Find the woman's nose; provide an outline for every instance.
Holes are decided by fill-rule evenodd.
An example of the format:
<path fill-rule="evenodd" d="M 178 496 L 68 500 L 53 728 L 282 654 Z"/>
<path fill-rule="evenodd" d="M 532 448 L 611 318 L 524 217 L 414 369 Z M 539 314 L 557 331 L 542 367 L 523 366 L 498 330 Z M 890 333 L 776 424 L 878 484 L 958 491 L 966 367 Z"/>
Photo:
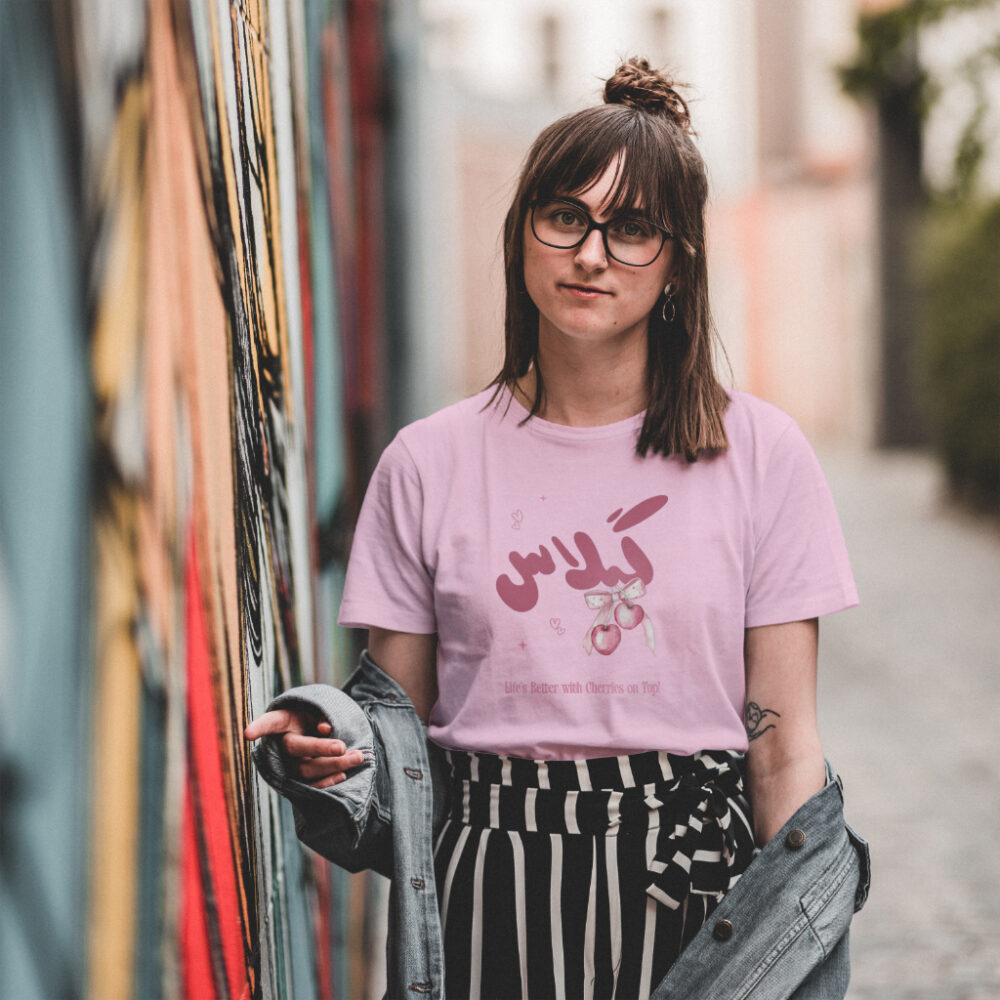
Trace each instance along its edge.
<path fill-rule="evenodd" d="M 595 229 L 591 231 L 577 249 L 575 259 L 578 264 L 586 270 L 590 271 L 603 269 L 607 267 L 607 258 L 602 233 Z"/>

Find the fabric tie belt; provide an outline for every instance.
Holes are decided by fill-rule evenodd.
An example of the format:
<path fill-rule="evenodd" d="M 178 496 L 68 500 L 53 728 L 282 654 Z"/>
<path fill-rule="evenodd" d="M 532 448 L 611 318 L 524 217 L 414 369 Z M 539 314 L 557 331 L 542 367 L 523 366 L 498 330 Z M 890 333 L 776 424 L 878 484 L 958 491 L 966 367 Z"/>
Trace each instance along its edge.
<path fill-rule="evenodd" d="M 467 825 L 531 833 L 605 835 L 645 833 L 652 848 L 646 892 L 655 900 L 675 910 L 690 892 L 720 898 L 738 879 L 754 856 L 751 818 L 742 783 L 742 755 L 729 751 L 706 751 L 689 756 L 652 752 L 625 756 L 574 761 L 541 761 L 451 750 L 447 754 L 452 770 L 451 818 Z"/>

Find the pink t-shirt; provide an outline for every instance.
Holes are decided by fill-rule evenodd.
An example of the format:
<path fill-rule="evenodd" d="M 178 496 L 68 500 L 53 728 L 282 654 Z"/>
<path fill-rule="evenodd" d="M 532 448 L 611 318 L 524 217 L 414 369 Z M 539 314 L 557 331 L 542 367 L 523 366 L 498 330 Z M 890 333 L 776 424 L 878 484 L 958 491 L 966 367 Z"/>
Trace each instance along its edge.
<path fill-rule="evenodd" d="M 429 736 L 442 746 L 532 758 L 565 759 L 664 750 L 686 755 L 704 749 L 747 749 L 743 645 L 745 627 L 807 619 L 854 606 L 857 596 L 835 508 L 815 455 L 791 417 L 746 393 L 734 392 L 726 417 L 730 449 L 690 464 L 680 457 L 636 456 L 634 446 L 643 415 L 596 428 L 567 427 L 532 417 L 506 393 L 491 407 L 489 390 L 405 427 L 384 452 L 368 488 L 353 544 L 339 618 L 341 625 L 438 634 L 437 667 L 439 696 L 430 716 Z"/>

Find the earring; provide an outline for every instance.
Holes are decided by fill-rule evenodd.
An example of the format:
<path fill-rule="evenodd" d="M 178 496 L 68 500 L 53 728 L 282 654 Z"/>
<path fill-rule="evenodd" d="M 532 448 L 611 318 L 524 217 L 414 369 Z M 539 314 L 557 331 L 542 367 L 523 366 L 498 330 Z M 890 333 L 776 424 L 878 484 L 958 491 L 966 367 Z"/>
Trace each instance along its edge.
<path fill-rule="evenodd" d="M 676 306 L 673 300 L 675 293 L 673 282 L 667 284 L 664 290 L 665 299 L 661 311 L 661 315 L 664 322 L 669 325 L 675 321 L 676 317 Z M 667 315 L 667 307 L 669 303 L 670 309 L 670 316 Z"/>

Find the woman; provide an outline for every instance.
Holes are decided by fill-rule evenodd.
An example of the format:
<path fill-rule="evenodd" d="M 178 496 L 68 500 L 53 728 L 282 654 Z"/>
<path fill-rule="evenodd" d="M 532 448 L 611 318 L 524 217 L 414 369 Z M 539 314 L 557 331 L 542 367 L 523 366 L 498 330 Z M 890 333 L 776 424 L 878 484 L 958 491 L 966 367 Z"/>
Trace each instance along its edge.
<path fill-rule="evenodd" d="M 435 874 L 441 912 L 447 993 L 452 996 L 648 996 L 753 858 L 826 780 L 815 713 L 817 617 L 857 603 L 835 510 L 813 453 L 790 417 L 746 394 L 724 390 L 713 369 L 705 246 L 706 176 L 685 103 L 663 76 L 633 58 L 607 80 L 604 105 L 567 116 L 544 130 L 529 153 L 505 224 L 506 358 L 491 389 L 404 429 L 385 452 L 370 485 L 357 529 L 340 614 L 341 625 L 368 628 L 370 659 L 400 685 L 450 763 L 451 810 L 435 841 Z M 247 738 L 279 734 L 286 768 L 313 789 L 334 789 L 365 763 L 315 712 L 292 699 L 248 727 Z"/>

